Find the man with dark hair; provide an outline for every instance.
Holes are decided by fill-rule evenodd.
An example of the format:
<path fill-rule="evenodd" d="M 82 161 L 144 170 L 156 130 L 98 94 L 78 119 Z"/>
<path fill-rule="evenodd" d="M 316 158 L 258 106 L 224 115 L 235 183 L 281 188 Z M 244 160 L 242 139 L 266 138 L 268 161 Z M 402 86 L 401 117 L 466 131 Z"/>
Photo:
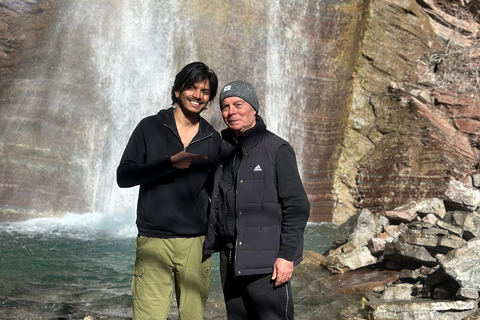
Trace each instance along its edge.
<path fill-rule="evenodd" d="M 136 242 L 136 257 L 132 279 L 133 315 L 134 320 L 149 319 L 167 319 L 174 288 L 181 320 L 203 319 L 210 282 L 210 258 L 203 255 L 203 251 L 212 178 L 212 172 L 216 165 L 220 144 L 220 136 L 208 122 L 199 115 L 216 95 L 218 83 L 217 77 L 213 70 L 201 62 L 194 62 L 185 66 L 176 76 L 172 91 L 172 101 L 176 106 L 161 111 L 155 115 L 144 118 L 136 127 L 129 140 L 117 170 L 117 182 L 120 187 L 132 187 L 140 184 L 137 208 L 137 220 L 138 236 Z"/>
<path fill-rule="evenodd" d="M 222 131 L 222 141 L 220 157 L 214 180 L 214 195 L 209 216 L 207 236 L 205 242 L 206 255 L 220 250 L 220 272 L 228 319 L 239 320 L 293 319 L 294 313 L 290 282 L 294 266 L 301 261 L 303 249 L 303 233 L 309 216 L 310 206 L 300 178 L 293 149 L 288 142 L 267 130 L 262 118 L 258 114 L 260 106 L 254 89 L 250 84 L 242 81 L 233 81 L 226 85 L 220 93 L 220 107 L 223 118 L 228 128 Z"/>

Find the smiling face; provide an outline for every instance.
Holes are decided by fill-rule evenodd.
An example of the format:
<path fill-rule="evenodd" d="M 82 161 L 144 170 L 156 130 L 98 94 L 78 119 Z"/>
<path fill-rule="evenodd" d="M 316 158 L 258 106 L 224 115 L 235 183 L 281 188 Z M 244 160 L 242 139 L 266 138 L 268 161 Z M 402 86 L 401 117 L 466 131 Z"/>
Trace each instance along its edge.
<path fill-rule="evenodd" d="M 222 100 L 221 108 L 222 116 L 227 126 L 237 135 L 243 133 L 249 129 L 255 126 L 256 122 L 256 112 L 251 105 L 244 100 L 238 97 L 229 97 Z"/>
<path fill-rule="evenodd" d="M 208 79 L 203 81 L 197 82 L 184 88 L 180 91 L 175 91 L 175 95 L 178 99 L 177 103 L 185 114 L 192 114 L 197 115 L 201 113 L 206 107 L 210 99 L 210 85 Z"/>

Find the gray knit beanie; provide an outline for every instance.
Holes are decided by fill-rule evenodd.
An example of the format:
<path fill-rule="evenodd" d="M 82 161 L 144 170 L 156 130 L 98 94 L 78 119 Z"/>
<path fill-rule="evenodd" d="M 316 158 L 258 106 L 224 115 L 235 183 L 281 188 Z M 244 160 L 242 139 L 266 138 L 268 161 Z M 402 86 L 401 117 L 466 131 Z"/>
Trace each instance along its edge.
<path fill-rule="evenodd" d="M 233 81 L 224 86 L 220 94 L 220 101 L 220 107 L 224 99 L 230 97 L 238 97 L 244 100 L 250 104 L 257 113 L 258 113 L 260 107 L 255 90 L 249 83 L 242 81 Z"/>

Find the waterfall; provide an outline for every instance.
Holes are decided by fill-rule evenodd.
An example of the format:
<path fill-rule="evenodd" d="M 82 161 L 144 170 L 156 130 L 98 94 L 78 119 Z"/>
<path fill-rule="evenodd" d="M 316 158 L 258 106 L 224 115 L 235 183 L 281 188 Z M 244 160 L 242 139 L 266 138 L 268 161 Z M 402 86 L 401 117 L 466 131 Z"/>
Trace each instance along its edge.
<path fill-rule="evenodd" d="M 163 1 L 145 0 L 143 1 L 126 1 L 116 4 L 113 12 L 101 12 L 101 16 L 90 18 L 99 32 L 92 39 L 92 58 L 94 62 L 98 90 L 104 96 L 104 108 L 110 111 L 111 125 L 105 137 L 109 152 L 103 156 L 94 169 L 97 175 L 95 211 L 108 212 L 134 211 L 137 188 L 119 189 L 115 182 L 115 170 L 127 141 L 136 124 L 144 117 L 170 105 L 170 88 L 176 68 L 173 57 L 176 26 L 175 16 L 178 9 L 177 1 Z M 77 4 L 85 13 L 89 11 L 89 4 L 77 0 Z"/>
<path fill-rule="evenodd" d="M 0 109 L 7 125 L 3 130 L 0 145 L 5 156 L 1 163 L 3 188 L 0 192 L 0 211 L 24 214 L 28 218 L 40 215 L 56 216 L 67 212 L 80 213 L 98 212 L 112 214 L 135 212 L 138 188 L 120 189 L 116 183 L 115 171 L 130 135 L 140 120 L 171 105 L 170 92 L 176 73 L 190 61 L 203 61 L 217 72 L 221 86 L 232 80 L 245 80 L 255 85 L 262 104 L 260 112 L 270 130 L 290 142 L 296 152 L 300 172 L 314 172 L 309 168 L 303 168 L 306 159 L 304 147 L 305 132 L 312 132 L 309 124 L 319 111 L 315 109 L 321 92 L 316 69 L 319 60 L 315 41 L 321 2 L 309 2 L 307 6 L 299 5 L 298 0 L 273 0 L 259 6 L 249 1 L 226 5 L 220 1 L 187 3 L 179 0 L 102 0 L 91 2 L 76 0 L 56 1 L 49 13 L 53 22 L 36 54 L 35 59 L 27 60 L 29 69 L 20 78 L 17 74 L 8 88 L 14 97 L 6 109 Z M 219 130 L 224 128 L 216 99 L 203 116 Z"/>
<path fill-rule="evenodd" d="M 187 57 L 181 63 L 193 61 L 197 55 L 196 42 L 191 40 L 195 31 L 187 28 L 184 21 L 179 18 L 180 4 L 175 0 L 163 1 L 143 0 L 135 1 L 109 2 L 99 5 L 93 9 L 90 3 L 74 0 L 72 10 L 76 13 L 70 23 L 77 29 L 88 28 L 86 33 L 91 51 L 89 58 L 95 71 L 95 88 L 101 99 L 98 107 L 109 111 L 110 127 L 103 132 L 105 152 L 91 169 L 93 199 L 91 211 L 117 213 L 125 210 L 135 211 L 137 188 L 119 189 L 115 182 L 115 170 L 129 136 L 140 119 L 170 105 L 170 89 L 179 66 L 175 64 L 175 54 Z M 267 57 L 265 104 L 265 115 L 269 129 L 288 140 L 301 123 L 287 111 L 293 106 L 301 110 L 303 105 L 301 92 L 302 88 L 294 85 L 295 77 L 294 70 L 299 71 L 295 54 L 290 48 L 292 42 L 299 46 L 297 50 L 305 54 L 305 42 L 299 33 L 301 24 L 301 20 L 284 28 L 277 27 L 285 21 L 283 15 L 286 9 L 293 8 L 294 1 L 284 2 L 277 0 L 269 3 L 269 19 L 267 43 Z M 297 156 L 302 153 L 297 143 Z M 95 159 L 96 155 L 92 153 L 91 158 Z"/>
<path fill-rule="evenodd" d="M 283 1 L 279 0 L 273 0 L 269 2 L 268 21 L 267 56 L 265 102 L 266 108 L 265 117 L 268 129 L 294 145 L 300 172 L 302 172 L 301 167 L 303 150 L 300 136 L 303 129 L 303 122 L 295 114 L 301 114 L 306 104 L 303 92 L 305 88 L 298 83 L 299 79 L 297 73 L 302 73 L 307 71 L 303 64 L 306 60 L 300 58 L 309 53 L 308 44 L 303 35 L 302 28 L 306 7 L 298 6 L 294 0 Z M 294 21 L 288 20 L 292 15 L 292 9 L 298 12 L 293 16 L 297 17 Z"/>
<path fill-rule="evenodd" d="M 87 80 L 96 97 L 94 109 L 104 116 L 99 118 L 105 123 L 93 123 L 89 129 L 90 155 L 85 158 L 89 162 L 86 177 L 89 177 L 88 191 L 91 195 L 89 212 L 117 213 L 127 211 L 134 213 L 138 188 L 122 189 L 118 188 L 115 181 L 115 171 L 128 139 L 136 124 L 144 117 L 155 113 L 171 104 L 170 91 L 178 66 L 173 56 L 181 54 L 189 61 L 194 61 L 196 54 L 196 47 L 194 41 L 186 41 L 181 53 L 176 48 L 175 42 L 188 37 L 189 31 L 182 27 L 182 22 L 178 20 L 179 2 L 174 0 L 165 1 L 143 0 L 141 1 L 106 1 L 98 2 L 72 1 L 68 9 L 68 15 L 63 16 L 63 21 L 57 25 L 62 28 L 68 19 L 68 27 L 62 31 L 67 33 L 62 51 L 74 46 L 80 35 L 87 54 L 83 57 L 91 72 Z M 72 68 L 72 59 L 62 61 L 61 70 Z M 54 91 L 53 95 L 61 94 Z"/>

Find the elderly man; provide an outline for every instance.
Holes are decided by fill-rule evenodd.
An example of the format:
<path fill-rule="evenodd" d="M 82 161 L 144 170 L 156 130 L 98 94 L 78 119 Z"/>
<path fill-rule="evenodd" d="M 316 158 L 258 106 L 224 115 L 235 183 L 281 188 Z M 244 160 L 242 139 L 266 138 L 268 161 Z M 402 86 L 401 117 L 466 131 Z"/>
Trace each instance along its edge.
<path fill-rule="evenodd" d="M 205 247 L 207 254 L 220 251 L 220 271 L 228 319 L 293 319 L 294 310 L 290 282 L 294 266 L 301 261 L 303 249 L 303 233 L 309 216 L 310 206 L 299 175 L 294 152 L 289 143 L 267 130 L 264 122 L 258 114 L 260 107 L 255 90 L 250 84 L 242 81 L 235 81 L 226 85 L 220 93 L 220 107 L 223 118 L 228 128 L 222 131 L 222 141 L 220 159 L 215 175 L 214 184 L 214 192 Z"/>

